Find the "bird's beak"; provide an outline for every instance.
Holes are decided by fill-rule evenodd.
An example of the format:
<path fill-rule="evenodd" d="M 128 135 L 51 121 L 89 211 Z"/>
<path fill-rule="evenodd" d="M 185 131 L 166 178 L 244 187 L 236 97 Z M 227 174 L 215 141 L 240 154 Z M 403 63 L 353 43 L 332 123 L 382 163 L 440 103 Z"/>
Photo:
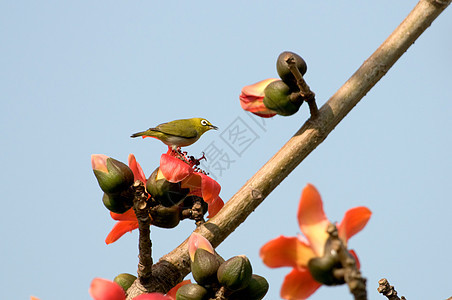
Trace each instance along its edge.
<path fill-rule="evenodd" d="M 218 127 L 213 125 L 210 125 L 210 128 L 216 130 L 218 130 Z"/>

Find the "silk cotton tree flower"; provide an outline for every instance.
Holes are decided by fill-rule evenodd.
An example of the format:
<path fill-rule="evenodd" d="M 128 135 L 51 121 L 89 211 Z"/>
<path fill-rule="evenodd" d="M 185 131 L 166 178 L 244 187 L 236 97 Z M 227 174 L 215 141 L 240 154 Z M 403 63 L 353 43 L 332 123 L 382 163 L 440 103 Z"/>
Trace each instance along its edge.
<path fill-rule="evenodd" d="M 224 203 L 219 196 L 221 186 L 214 180 L 205 174 L 200 172 L 195 171 L 194 166 L 170 154 L 174 152 L 168 151 L 168 153 L 162 155 L 159 168 L 156 177 L 163 178 L 172 183 L 176 183 L 181 182 L 182 189 L 189 189 L 188 195 L 200 196 L 208 205 L 209 218 L 212 217 L 223 207 Z M 104 242 L 108 244 L 115 242 L 126 233 L 138 228 L 138 221 L 132 208 L 124 213 L 120 213 L 110 212 L 111 217 L 118 222 L 114 226 Z M 134 176 L 134 180 L 140 180 L 146 185 L 146 178 L 142 169 L 136 160 L 133 154 L 130 154 L 128 161 L 129 167 L 132 171 Z M 159 226 L 155 222 L 154 225 Z"/>
<path fill-rule="evenodd" d="M 119 239 L 124 234 L 138 228 L 138 221 L 135 214 L 133 208 L 131 208 L 122 214 L 118 213 L 110 212 L 110 214 L 113 219 L 118 221 L 114 226 L 108 235 L 105 241 L 108 244 L 112 243 Z M 146 182 L 146 178 L 142 169 L 138 162 L 133 154 L 129 154 L 128 159 L 128 163 L 129 167 L 132 171 L 135 181 L 139 180 L 145 184 Z"/>
<path fill-rule="evenodd" d="M 89 293 L 94 300 L 126 300 L 126 295 L 124 291 L 118 283 L 106 279 L 100 278 L 96 278 L 92 280 L 90 288 Z M 150 293 L 148 294 L 143 294 L 133 298 L 133 300 L 174 300 L 175 298 L 159 293 Z M 175 294 L 172 290 L 167 294 Z M 180 286 L 178 284 L 175 288 Z"/>
<path fill-rule="evenodd" d="M 245 110 L 264 118 L 269 118 L 275 116 L 276 112 L 266 107 L 263 102 L 265 95 L 264 90 L 270 83 L 279 80 L 274 78 L 270 78 L 258 82 L 254 84 L 243 87 L 239 96 L 241 107 Z"/>
<path fill-rule="evenodd" d="M 330 222 L 327 218 L 323 209 L 323 204 L 319 193 L 313 185 L 309 184 L 303 190 L 299 204 L 297 217 L 300 229 L 304 236 L 292 237 L 281 236 L 270 241 L 261 248 L 260 253 L 260 257 L 267 266 L 272 268 L 283 267 L 292 267 L 292 270 L 285 278 L 281 288 L 281 298 L 293 300 L 298 299 L 306 299 L 316 291 L 322 284 L 314 279 L 309 267 L 314 262 L 320 258 L 325 257 L 325 249 L 329 236 L 326 231 Z M 355 207 L 346 212 L 343 219 L 337 226 L 339 238 L 346 247 L 348 239 L 363 229 L 367 223 L 371 215 L 371 211 L 365 207 Z M 358 259 L 351 249 L 350 254 L 354 257 L 359 267 Z"/>
<path fill-rule="evenodd" d="M 190 189 L 189 195 L 193 195 L 201 197 L 208 205 L 209 218 L 210 218 L 217 214 L 224 204 L 223 200 L 219 196 L 221 186 L 213 179 L 207 175 L 195 169 L 196 165 L 190 163 L 178 158 L 171 154 L 169 150 L 167 154 L 162 154 L 160 161 L 160 171 L 167 181 L 174 183 L 181 182 L 181 187 Z"/>

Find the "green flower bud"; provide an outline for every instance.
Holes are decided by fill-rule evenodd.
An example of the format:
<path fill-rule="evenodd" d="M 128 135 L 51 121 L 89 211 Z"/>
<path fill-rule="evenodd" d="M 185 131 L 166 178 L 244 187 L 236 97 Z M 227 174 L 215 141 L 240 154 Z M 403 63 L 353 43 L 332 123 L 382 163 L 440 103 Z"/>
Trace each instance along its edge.
<path fill-rule="evenodd" d="M 344 284 L 345 282 L 343 278 L 339 279 L 334 276 L 334 270 L 342 267 L 340 262 L 337 256 L 329 255 L 327 254 L 322 257 L 316 257 L 309 260 L 308 264 L 308 268 L 311 274 L 316 281 L 325 285 L 335 285 Z"/>
<path fill-rule="evenodd" d="M 194 260 L 191 264 L 191 269 L 193 277 L 198 284 L 203 285 L 209 285 L 217 281 L 217 271 L 220 265 L 220 262 L 215 255 L 204 249 L 198 248 L 195 253 Z"/>
<path fill-rule="evenodd" d="M 264 277 L 254 274 L 253 274 L 249 283 L 247 287 L 232 294 L 230 298 L 232 300 L 240 300 L 244 299 L 251 300 L 260 300 L 264 298 L 269 289 L 269 285 L 267 281 Z"/>
<path fill-rule="evenodd" d="M 181 188 L 181 183 L 172 183 L 166 180 L 163 176 L 159 174 L 159 168 L 157 168 L 150 176 L 147 181 L 146 186 L 146 190 L 152 195 L 155 200 L 164 206 L 169 207 L 177 204 L 186 197 L 189 192 L 189 188 Z"/>
<path fill-rule="evenodd" d="M 220 284 L 232 291 L 237 291 L 247 287 L 251 279 L 252 275 L 252 267 L 250 262 L 248 258 L 243 255 L 233 257 L 221 264 L 218 270 L 217 275 L 218 280 Z"/>
<path fill-rule="evenodd" d="M 181 286 L 177 291 L 176 296 L 176 300 L 203 300 L 208 299 L 207 294 L 207 290 L 203 287 L 197 284 L 188 284 Z"/>
<path fill-rule="evenodd" d="M 287 60 L 290 56 L 294 57 L 296 65 L 301 74 L 303 75 L 307 72 L 307 67 L 306 63 L 302 57 L 295 53 L 286 51 L 280 54 L 277 60 L 277 64 L 276 66 L 278 74 L 283 81 L 290 86 L 297 88 L 296 80 L 294 76 L 288 67 Z"/>
<path fill-rule="evenodd" d="M 132 171 L 127 165 L 112 158 L 107 158 L 105 164 L 106 162 L 106 171 L 104 170 L 93 168 L 94 173 L 102 190 L 106 193 L 119 193 L 129 188 L 133 184 L 134 180 L 134 176 Z"/>
<path fill-rule="evenodd" d="M 113 281 L 120 285 L 124 291 L 127 291 L 133 283 L 137 278 L 137 277 L 131 274 L 125 273 L 121 273 L 115 277 Z"/>
<path fill-rule="evenodd" d="M 163 228 L 174 228 L 179 224 L 180 220 L 180 214 L 181 208 L 177 205 L 170 207 L 166 207 L 161 205 L 157 205 L 159 206 L 154 207 L 150 210 L 150 214 L 152 219 L 152 225 Z"/>
<path fill-rule="evenodd" d="M 264 90 L 265 96 L 263 100 L 264 105 L 278 114 L 284 116 L 288 116 L 296 113 L 299 109 L 303 101 L 297 92 L 293 92 L 289 86 L 281 80 L 277 80 L 270 83 Z"/>
<path fill-rule="evenodd" d="M 129 195 L 125 194 L 127 193 L 121 194 L 110 194 L 104 193 L 102 201 L 103 201 L 104 206 L 112 212 L 121 214 L 126 212 L 128 210 L 133 206 L 133 196 Z"/>

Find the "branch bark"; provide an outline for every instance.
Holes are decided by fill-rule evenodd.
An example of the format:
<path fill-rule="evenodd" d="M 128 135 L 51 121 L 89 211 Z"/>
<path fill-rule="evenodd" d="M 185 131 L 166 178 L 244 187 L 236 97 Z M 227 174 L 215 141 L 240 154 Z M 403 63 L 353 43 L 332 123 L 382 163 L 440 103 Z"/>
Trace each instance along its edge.
<path fill-rule="evenodd" d="M 386 73 L 391 67 L 449 4 L 452 0 L 421 0 L 405 19 L 383 43 L 362 65 L 350 78 L 320 109 L 317 117 L 309 119 L 281 149 L 231 198 L 217 215 L 195 231 L 207 238 L 214 247 L 218 246 L 229 234 L 233 232 L 282 181 L 286 177 L 321 143 L 336 126 L 366 94 Z M 180 280 L 190 272 L 190 268 L 187 244 L 188 238 L 175 249 L 160 259 L 160 262 L 167 262 L 180 272 Z"/>
<path fill-rule="evenodd" d="M 400 298 L 399 298 L 395 289 L 394 290 L 394 286 L 391 286 L 387 280 L 387 279 L 384 278 L 379 280 L 379 286 L 377 289 L 378 292 L 382 294 L 388 298 L 388 300 L 405 300 L 407 299 L 403 296 Z"/>

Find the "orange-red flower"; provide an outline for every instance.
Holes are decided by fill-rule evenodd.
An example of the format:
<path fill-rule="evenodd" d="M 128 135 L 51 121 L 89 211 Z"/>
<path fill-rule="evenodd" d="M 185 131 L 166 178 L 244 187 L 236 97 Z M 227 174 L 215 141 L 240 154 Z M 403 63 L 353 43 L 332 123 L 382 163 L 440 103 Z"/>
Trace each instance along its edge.
<path fill-rule="evenodd" d="M 190 236 L 188 242 L 189 254 L 192 262 L 193 260 L 194 262 L 194 257 L 197 249 L 203 249 L 211 253 L 211 254 L 215 254 L 213 247 L 208 240 L 201 235 L 195 232 L 193 232 Z"/>
<path fill-rule="evenodd" d="M 189 194 L 201 197 L 208 205 L 209 218 L 213 217 L 222 208 L 224 204 L 223 200 L 219 196 L 221 186 L 214 180 L 204 173 L 195 171 L 191 165 L 171 155 L 169 150 L 167 154 L 162 154 L 160 161 L 160 171 L 167 180 L 174 183 L 181 182 L 182 188 L 189 188 L 190 192 Z"/>
<path fill-rule="evenodd" d="M 94 300 L 125 300 L 126 296 L 124 290 L 115 282 L 106 279 L 100 278 L 96 278 L 92 280 L 89 292 L 91 296 Z M 178 285 L 170 291 L 166 296 L 160 293 L 155 293 L 143 294 L 133 298 L 135 300 L 173 300 L 176 299 L 168 295 L 171 293 L 175 295 L 175 292 L 173 293 L 173 289 L 180 287 L 180 285 Z"/>
<path fill-rule="evenodd" d="M 275 116 L 277 114 L 273 110 L 269 109 L 264 105 L 263 100 L 265 95 L 264 91 L 267 85 L 272 82 L 279 79 L 269 79 L 263 80 L 254 84 L 243 87 L 241 93 L 239 97 L 241 105 L 243 109 L 253 113 L 261 117 L 268 118 Z"/>
<path fill-rule="evenodd" d="M 118 221 L 114 226 L 106 238 L 105 242 L 108 244 L 113 243 L 126 233 L 138 228 L 138 221 L 135 214 L 133 207 L 127 211 L 125 213 L 121 214 L 110 212 L 110 214 L 113 219 Z M 132 171 L 134 176 L 134 180 L 139 180 L 146 184 L 146 178 L 142 169 L 138 162 L 133 154 L 129 154 L 128 158 L 128 162 L 129 166 Z"/>
<path fill-rule="evenodd" d="M 181 182 L 183 188 L 190 188 L 190 195 L 195 195 L 203 198 L 208 205 L 209 218 L 212 217 L 223 207 L 224 203 L 219 196 L 221 186 L 214 180 L 205 174 L 195 171 L 191 165 L 171 155 L 169 150 L 168 153 L 161 156 L 160 165 L 160 172 L 169 182 Z M 113 243 L 126 233 L 138 228 L 138 221 L 133 209 L 129 209 L 126 213 L 121 214 L 110 212 L 111 217 L 118 222 L 114 226 L 104 242 L 108 244 Z M 129 154 L 128 163 L 134 175 L 134 179 L 146 183 L 146 178 L 142 169 L 136 160 L 133 154 Z"/>
<path fill-rule="evenodd" d="M 314 280 L 307 266 L 310 259 L 323 256 L 325 244 L 329 236 L 326 230 L 330 222 L 327 218 L 323 209 L 323 204 L 319 193 L 313 185 L 309 184 L 303 190 L 299 204 L 297 217 L 299 225 L 304 237 L 289 237 L 281 236 L 270 241 L 261 248 L 260 255 L 264 263 L 269 267 L 273 268 L 290 266 L 294 268 L 285 278 L 281 290 L 281 297 L 284 299 L 306 299 L 320 287 L 322 284 Z M 339 237 L 346 246 L 348 239 L 364 228 L 368 221 L 371 215 L 371 211 L 365 207 L 356 207 L 347 211 L 344 216 L 342 222 L 337 225 Z M 350 251 L 352 255 L 356 257 L 353 251 Z"/>

